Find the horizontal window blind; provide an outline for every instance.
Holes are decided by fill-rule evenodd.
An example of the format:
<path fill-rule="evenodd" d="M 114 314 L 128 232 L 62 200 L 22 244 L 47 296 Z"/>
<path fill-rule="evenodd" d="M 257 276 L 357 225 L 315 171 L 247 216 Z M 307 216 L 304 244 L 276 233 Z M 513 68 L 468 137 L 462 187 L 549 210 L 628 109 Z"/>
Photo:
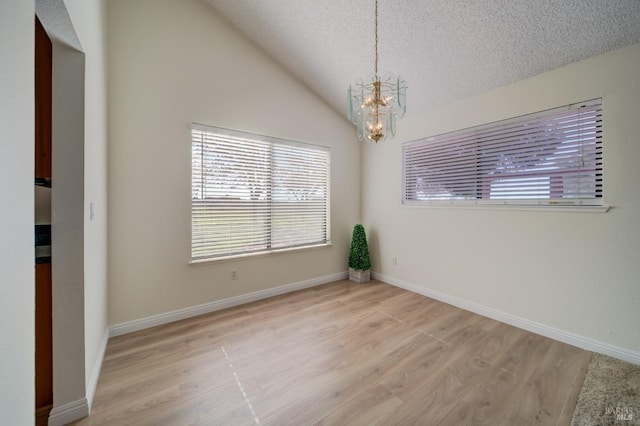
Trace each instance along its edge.
<path fill-rule="evenodd" d="M 329 220 L 330 154 L 329 148 L 194 124 L 192 128 L 192 260 L 223 257 L 329 243 Z"/>
<path fill-rule="evenodd" d="M 602 196 L 602 116 L 601 99 L 582 103 L 411 142 L 403 144 L 403 202 L 449 200 L 476 200 L 497 201 L 507 204 L 567 204 L 600 205 Z"/>

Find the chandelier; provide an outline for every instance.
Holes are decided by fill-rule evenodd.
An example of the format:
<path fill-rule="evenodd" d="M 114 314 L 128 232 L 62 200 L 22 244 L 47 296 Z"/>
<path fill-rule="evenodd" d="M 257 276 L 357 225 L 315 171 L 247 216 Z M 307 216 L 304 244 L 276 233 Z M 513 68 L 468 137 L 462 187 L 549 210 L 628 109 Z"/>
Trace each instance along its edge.
<path fill-rule="evenodd" d="M 406 83 L 400 76 L 396 78 L 388 76 L 381 78 L 378 74 L 378 0 L 375 0 L 375 61 L 374 76 L 366 83 L 360 78 L 349 86 L 348 93 L 348 110 L 347 115 L 350 121 L 357 126 L 357 132 L 359 140 L 367 139 L 376 142 L 387 139 L 389 135 L 394 138 L 396 130 L 396 118 L 402 118 L 406 111 Z"/>

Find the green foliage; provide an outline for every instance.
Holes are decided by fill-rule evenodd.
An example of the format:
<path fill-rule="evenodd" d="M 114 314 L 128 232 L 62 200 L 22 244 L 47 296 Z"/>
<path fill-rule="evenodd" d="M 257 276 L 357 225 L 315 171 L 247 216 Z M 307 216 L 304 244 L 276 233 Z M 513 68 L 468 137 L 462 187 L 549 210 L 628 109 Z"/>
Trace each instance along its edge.
<path fill-rule="evenodd" d="M 349 261 L 349 267 L 358 270 L 369 270 L 371 267 L 369 252 L 364 228 L 362 224 L 357 224 L 354 226 L 350 250 Z"/>

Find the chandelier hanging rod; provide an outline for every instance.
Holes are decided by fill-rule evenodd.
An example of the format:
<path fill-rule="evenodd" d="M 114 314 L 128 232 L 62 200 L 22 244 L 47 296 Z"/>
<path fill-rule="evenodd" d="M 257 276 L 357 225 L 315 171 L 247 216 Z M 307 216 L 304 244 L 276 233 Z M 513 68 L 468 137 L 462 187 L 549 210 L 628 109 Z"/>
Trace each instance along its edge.
<path fill-rule="evenodd" d="M 376 79 L 378 78 L 378 62 L 379 58 L 378 53 L 378 0 L 375 0 L 375 18 L 374 22 L 375 22 L 374 26 L 375 30 L 375 62 L 374 71 Z"/>

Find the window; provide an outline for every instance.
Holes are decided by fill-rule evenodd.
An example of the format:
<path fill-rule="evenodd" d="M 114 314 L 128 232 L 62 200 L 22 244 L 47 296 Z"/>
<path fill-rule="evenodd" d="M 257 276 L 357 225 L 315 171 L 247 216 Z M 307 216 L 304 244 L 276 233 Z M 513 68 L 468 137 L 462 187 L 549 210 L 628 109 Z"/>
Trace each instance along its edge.
<path fill-rule="evenodd" d="M 601 99 L 590 101 L 424 139 L 405 143 L 403 147 L 403 204 L 498 204 L 535 205 L 602 205 L 602 116 Z"/>
<path fill-rule="evenodd" d="M 192 240 L 191 257 L 193 261 L 302 247 L 329 244 L 329 200 L 330 154 L 329 148 L 195 124 L 192 127 L 192 201 L 191 228 Z"/>

